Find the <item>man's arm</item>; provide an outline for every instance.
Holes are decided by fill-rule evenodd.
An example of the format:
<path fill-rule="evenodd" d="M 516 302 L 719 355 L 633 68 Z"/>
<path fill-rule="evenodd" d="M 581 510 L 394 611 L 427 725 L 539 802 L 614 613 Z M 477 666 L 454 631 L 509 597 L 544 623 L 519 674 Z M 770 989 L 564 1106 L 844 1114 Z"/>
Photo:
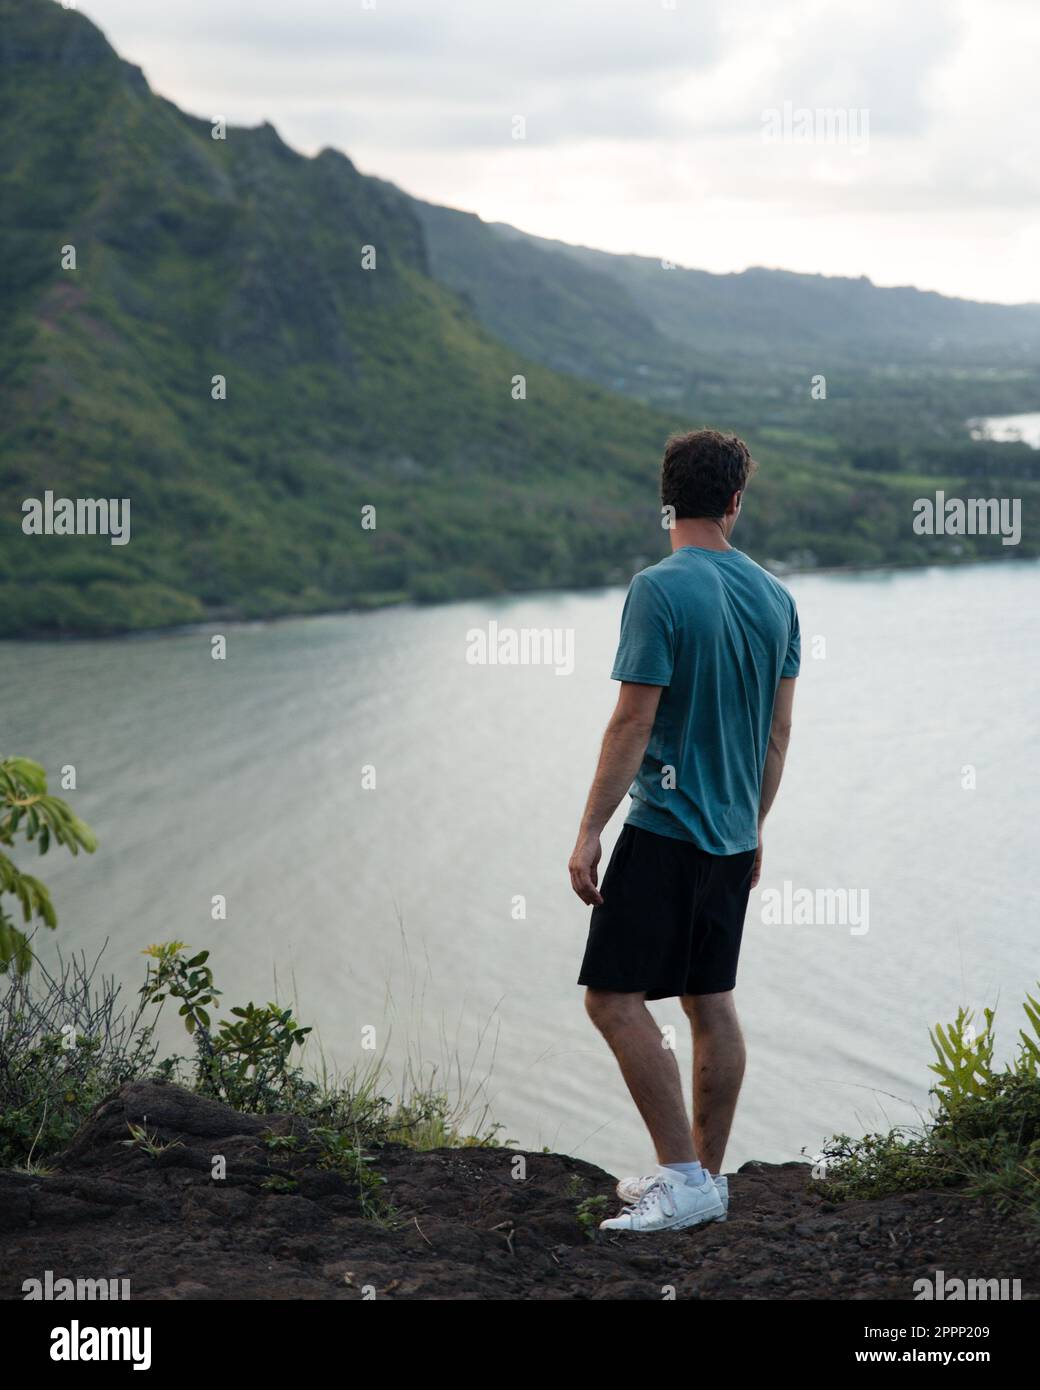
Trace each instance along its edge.
<path fill-rule="evenodd" d="M 758 820 L 759 842 L 752 877 L 752 887 L 756 886 L 760 878 L 762 859 L 762 825 L 779 789 L 791 733 L 795 677 L 780 679 L 775 701 L 762 782 Z"/>
<path fill-rule="evenodd" d="M 603 902 L 597 887 L 599 862 L 601 854 L 600 834 L 633 781 L 642 762 L 653 726 L 663 687 L 622 681 L 617 705 L 604 734 L 598 764 L 581 823 L 576 844 L 569 862 L 569 870 L 573 889 L 583 902 L 593 905 Z"/>

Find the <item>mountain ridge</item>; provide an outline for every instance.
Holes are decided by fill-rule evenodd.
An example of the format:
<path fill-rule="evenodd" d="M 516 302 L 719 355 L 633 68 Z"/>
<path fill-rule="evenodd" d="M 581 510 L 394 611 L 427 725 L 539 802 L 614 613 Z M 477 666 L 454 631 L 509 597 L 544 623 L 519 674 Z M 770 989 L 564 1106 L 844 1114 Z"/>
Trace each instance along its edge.
<path fill-rule="evenodd" d="M 827 416 L 805 409 L 805 386 L 788 362 L 764 359 L 750 372 L 738 356 L 674 345 L 655 324 L 655 300 L 617 291 L 602 266 L 565 265 L 537 244 L 512 258 L 497 322 L 484 301 L 493 276 L 479 266 L 457 287 L 449 284 L 414 200 L 329 147 L 310 158 L 291 149 L 269 122 L 212 139 L 212 125 L 153 92 L 140 70 L 122 60 L 87 17 L 45 0 L 0 0 L 1 217 L 0 636 L 113 633 L 221 618 L 251 618 L 549 588 L 621 583 L 664 550 L 656 490 L 661 444 L 672 430 L 707 423 L 745 433 L 762 464 L 742 520 L 741 544 L 760 560 L 834 565 L 923 562 L 1003 553 L 989 538 L 969 538 L 956 550 L 910 533 L 910 502 L 923 482 L 1018 475 L 1032 488 L 1036 461 L 1026 446 L 970 444 L 953 413 L 1005 413 L 1032 388 L 1007 371 L 905 386 L 898 439 L 891 429 L 892 391 L 877 404 L 853 372 L 836 377 Z M 132 498 L 132 543 L 110 548 L 102 536 L 25 536 L 21 507 L 48 488 L 58 495 Z M 640 374 L 632 352 L 645 347 L 667 390 Z M 364 507 L 375 508 L 376 529 L 362 528 Z M 65 246 L 75 247 L 75 269 L 61 267 Z M 375 269 L 364 268 L 364 246 L 376 248 Z"/>

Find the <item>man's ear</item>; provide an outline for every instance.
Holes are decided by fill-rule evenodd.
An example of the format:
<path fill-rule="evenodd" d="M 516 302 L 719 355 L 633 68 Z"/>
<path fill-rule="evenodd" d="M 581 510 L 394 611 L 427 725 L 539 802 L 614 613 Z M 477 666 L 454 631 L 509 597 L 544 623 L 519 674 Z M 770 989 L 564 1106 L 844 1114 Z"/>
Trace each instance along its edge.
<path fill-rule="evenodd" d="M 738 490 L 731 499 L 730 506 L 727 511 L 727 515 L 739 515 L 742 503 L 742 491 Z"/>

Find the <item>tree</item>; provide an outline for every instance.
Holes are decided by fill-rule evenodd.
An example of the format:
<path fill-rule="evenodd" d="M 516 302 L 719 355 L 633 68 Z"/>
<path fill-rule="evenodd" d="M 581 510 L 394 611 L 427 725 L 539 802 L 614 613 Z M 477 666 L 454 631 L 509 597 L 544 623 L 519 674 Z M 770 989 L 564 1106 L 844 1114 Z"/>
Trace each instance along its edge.
<path fill-rule="evenodd" d="M 40 855 L 46 853 L 53 842 L 65 845 L 74 856 L 82 849 L 91 854 L 96 848 L 96 839 L 89 826 L 77 818 L 63 800 L 48 794 L 44 768 L 29 759 L 15 757 L 0 761 L 0 846 L 12 846 L 19 831 L 27 841 L 36 841 Z M 0 852 L 0 973 L 6 972 L 13 962 L 20 975 L 29 969 L 33 958 L 28 936 L 14 925 L 14 919 L 4 910 L 3 895 L 10 894 L 17 899 L 25 925 L 35 922 L 53 929 L 57 924 L 57 917 L 47 888 L 40 880 L 20 870 L 6 854 Z"/>

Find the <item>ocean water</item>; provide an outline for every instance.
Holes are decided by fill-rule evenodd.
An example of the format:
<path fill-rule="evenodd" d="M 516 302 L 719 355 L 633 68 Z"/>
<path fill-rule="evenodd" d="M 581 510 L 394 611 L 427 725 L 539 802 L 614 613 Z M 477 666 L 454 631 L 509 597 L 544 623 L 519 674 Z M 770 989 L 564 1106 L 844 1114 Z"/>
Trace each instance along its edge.
<path fill-rule="evenodd" d="M 566 863 L 616 687 L 609 677 L 624 589 L 532 596 L 227 627 L 227 660 L 213 661 L 209 627 L 129 640 L 0 644 L 4 749 L 43 761 L 57 790 L 60 769 L 73 765 L 78 787 L 65 794 L 101 837 L 97 855 L 75 859 L 53 850 L 37 869 L 52 886 L 61 923 L 39 948 L 95 951 L 131 994 L 143 976 L 145 945 L 175 938 L 208 948 L 224 1001 L 293 999 L 330 1065 L 346 1070 L 369 1061 L 368 1028 L 397 1080 L 407 1057 L 488 1106 L 507 1138 L 569 1152 L 617 1171 L 643 1167 L 651 1155 L 610 1053 L 586 1019 L 575 982 L 589 914 L 570 891 Z M 802 617 L 803 663 L 785 781 L 767 827 L 763 881 L 749 905 L 738 991 L 750 1060 L 727 1165 L 813 1154 L 825 1136 L 911 1122 L 928 1107 L 929 1026 L 966 1006 L 997 1006 L 998 1052 L 1012 1049 L 1021 999 L 1040 974 L 1035 844 L 1039 739 L 1036 717 L 1040 566 L 1006 562 L 949 569 L 789 578 Z M 556 663 L 472 664 L 473 630 L 552 629 L 560 640 Z M 806 890 L 846 891 L 857 921 L 774 921 L 768 905 Z M 691 1052 L 677 1003 L 652 1006 L 660 1022 L 677 1024 L 682 1066 Z M 213 895 L 227 899 L 227 920 L 212 920 Z M 624 816 L 619 810 L 603 842 L 608 853 Z M 186 1042 L 170 1024 L 163 1038 Z"/>

